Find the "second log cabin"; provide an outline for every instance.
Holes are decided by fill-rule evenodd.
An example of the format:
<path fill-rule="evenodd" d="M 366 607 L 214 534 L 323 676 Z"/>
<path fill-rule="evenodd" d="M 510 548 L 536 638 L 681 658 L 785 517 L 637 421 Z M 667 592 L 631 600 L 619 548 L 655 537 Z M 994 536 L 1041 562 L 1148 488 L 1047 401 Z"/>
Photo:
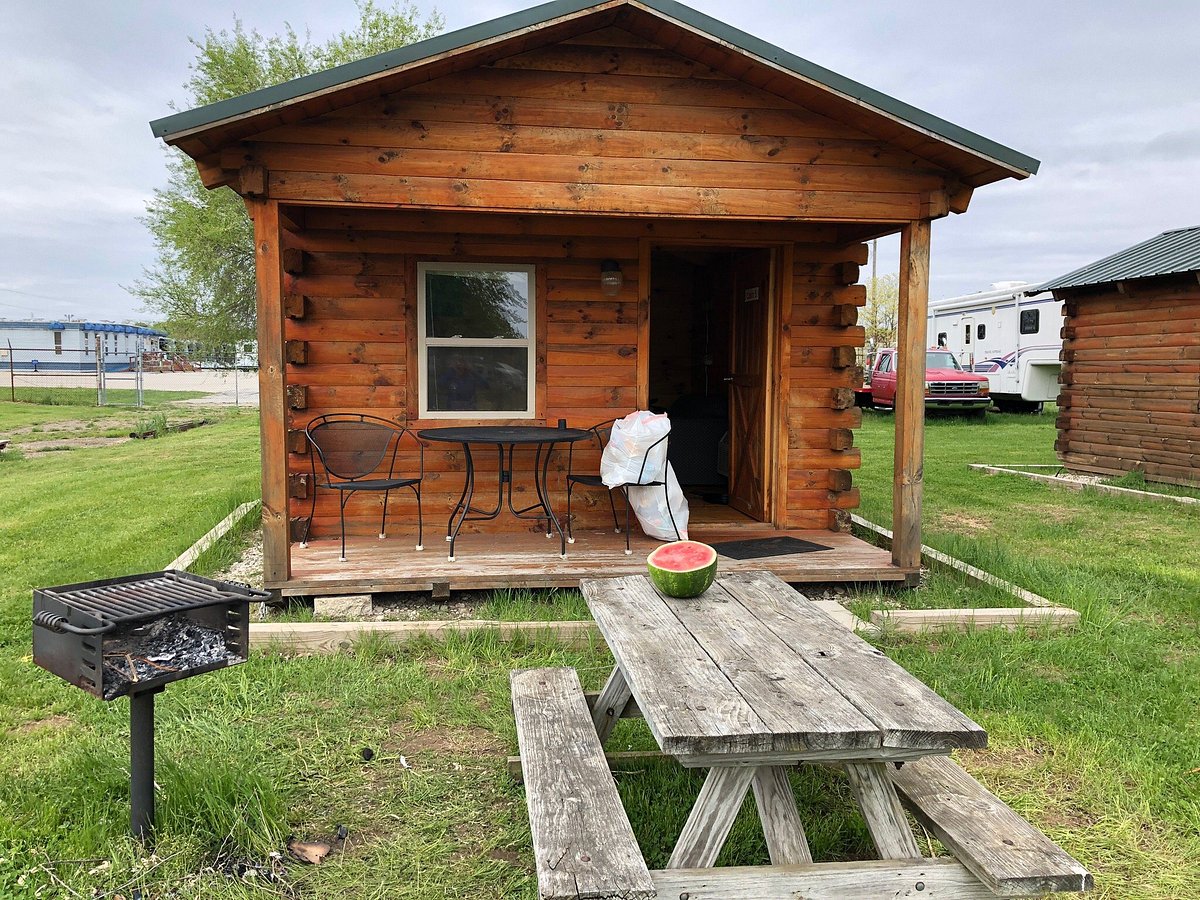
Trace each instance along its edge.
<path fill-rule="evenodd" d="M 1200 485 L 1200 226 L 1170 230 L 1044 284 L 1064 306 L 1061 388 L 1056 447 L 1060 459 L 1072 471 L 1114 476 L 1137 471 L 1148 481 L 1186 485 Z"/>

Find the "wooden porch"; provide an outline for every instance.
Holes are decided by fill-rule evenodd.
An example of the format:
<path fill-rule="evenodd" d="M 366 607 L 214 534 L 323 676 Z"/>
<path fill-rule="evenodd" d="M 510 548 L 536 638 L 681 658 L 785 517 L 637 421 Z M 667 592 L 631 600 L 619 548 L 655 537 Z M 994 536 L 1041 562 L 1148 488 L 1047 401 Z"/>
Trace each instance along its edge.
<path fill-rule="evenodd" d="M 284 597 L 439 590 L 468 590 L 520 587 L 530 588 L 577 587 L 581 579 L 644 573 L 646 556 L 661 543 L 635 532 L 631 556 L 624 553 L 624 535 L 608 530 L 579 530 L 565 560 L 558 557 L 558 542 L 538 533 L 463 533 L 458 538 L 455 563 L 448 562 L 441 533 L 435 526 L 425 533 L 425 551 L 416 552 L 412 534 L 397 534 L 382 540 L 374 536 L 347 536 L 347 561 L 339 561 L 340 543 L 336 537 L 313 541 L 305 548 L 291 546 L 291 578 L 285 582 L 267 583 L 266 588 L 280 590 Z M 782 530 L 756 525 L 695 525 L 689 536 L 708 543 L 785 535 L 827 546 L 829 550 L 744 560 L 720 558 L 721 573 L 766 569 L 788 583 L 900 581 L 913 572 L 893 566 L 891 554 L 849 534 L 822 530 Z"/>

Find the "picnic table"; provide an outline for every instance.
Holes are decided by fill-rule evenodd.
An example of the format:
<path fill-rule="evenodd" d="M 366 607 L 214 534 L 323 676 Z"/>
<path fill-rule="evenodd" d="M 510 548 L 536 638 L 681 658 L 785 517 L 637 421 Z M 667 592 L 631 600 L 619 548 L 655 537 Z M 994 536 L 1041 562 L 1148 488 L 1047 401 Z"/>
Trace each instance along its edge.
<path fill-rule="evenodd" d="M 589 609 L 615 658 L 616 666 L 589 710 L 573 669 L 544 669 L 513 673 L 513 698 L 542 898 L 647 897 L 935 896 L 984 897 L 1089 889 L 1092 879 L 1085 869 L 946 757 L 953 750 L 986 747 L 987 735 L 981 727 L 877 649 L 812 606 L 804 597 L 768 572 L 725 575 L 698 599 L 672 599 L 659 594 L 644 575 L 582 582 Z M 709 772 L 664 870 L 648 871 L 612 781 L 602 746 L 618 719 L 633 712 L 644 718 L 663 755 Z M 875 862 L 814 863 L 786 769 L 804 762 L 832 765 L 844 770 L 879 857 Z M 771 866 L 712 868 L 748 792 L 753 790 Z M 923 859 L 901 799 L 958 858 Z"/>

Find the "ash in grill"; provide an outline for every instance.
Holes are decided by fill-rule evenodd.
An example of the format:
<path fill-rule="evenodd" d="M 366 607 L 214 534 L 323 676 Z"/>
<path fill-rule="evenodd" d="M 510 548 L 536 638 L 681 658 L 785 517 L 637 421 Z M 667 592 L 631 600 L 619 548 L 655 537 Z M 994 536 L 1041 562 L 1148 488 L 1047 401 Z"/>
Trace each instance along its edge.
<path fill-rule="evenodd" d="M 265 599 L 268 595 L 245 586 L 212 580 L 184 572 L 169 571 L 44 589 L 34 591 L 34 639 L 34 662 L 73 684 L 105 700 L 167 684 L 184 677 L 243 662 L 248 653 L 248 606 L 250 599 Z"/>
<path fill-rule="evenodd" d="M 181 615 L 173 615 L 144 624 L 118 629 L 105 638 L 103 649 L 103 699 L 110 700 L 128 693 L 138 685 L 170 675 L 175 675 L 202 667 L 210 669 L 243 661 L 241 657 L 227 645 L 226 638 L 220 631 L 195 623 Z"/>
<path fill-rule="evenodd" d="M 249 601 L 269 599 L 269 594 L 241 585 L 212 580 L 185 572 L 169 571 L 35 590 L 33 597 L 33 631 L 34 663 L 106 701 L 126 695 L 130 697 L 131 765 L 131 829 L 137 838 L 149 840 L 154 818 L 154 696 L 172 681 L 247 661 L 249 641 Z"/>

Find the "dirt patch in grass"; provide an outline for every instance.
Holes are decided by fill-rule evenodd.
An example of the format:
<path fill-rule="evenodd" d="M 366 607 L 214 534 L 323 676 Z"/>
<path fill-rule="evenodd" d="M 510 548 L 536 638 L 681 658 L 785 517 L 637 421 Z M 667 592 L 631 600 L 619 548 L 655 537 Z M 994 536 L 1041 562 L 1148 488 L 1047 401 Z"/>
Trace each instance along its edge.
<path fill-rule="evenodd" d="M 1043 681 L 1055 683 L 1063 683 L 1068 681 L 1070 677 L 1069 673 L 1060 667 L 1049 663 L 1041 662 L 1043 663 L 1030 663 L 1028 671 Z"/>
<path fill-rule="evenodd" d="M 952 513 L 946 512 L 938 515 L 934 523 L 935 529 L 962 534 L 977 534 L 993 530 L 993 522 L 989 519 L 965 513 L 957 512 Z"/>
<path fill-rule="evenodd" d="M 491 859 L 509 864 L 528 872 L 533 872 L 533 867 L 525 857 L 521 854 L 511 850 L 496 848 L 492 848 L 487 851 L 487 856 Z"/>
<path fill-rule="evenodd" d="M 66 716 L 56 714 L 44 718 L 28 721 L 7 730 L 10 735 L 23 735 L 45 730 L 65 730 L 75 725 L 74 720 Z"/>
<path fill-rule="evenodd" d="M 396 734 L 400 750 L 407 755 L 414 755 L 422 753 L 443 754 L 499 754 L 506 748 L 500 738 L 487 729 L 479 726 L 445 726 L 432 728 L 412 734 Z"/>
<path fill-rule="evenodd" d="M 66 419 L 64 420 L 54 420 L 50 422 L 25 426 L 19 428 L 11 429 L 9 433 L 13 435 L 20 435 L 44 431 L 51 427 L 56 431 L 71 431 L 84 430 L 95 426 L 98 422 L 85 420 Z"/>
<path fill-rule="evenodd" d="M 1048 758 L 1053 756 L 1055 751 L 1049 744 L 1039 741 L 1028 741 L 1020 745 L 1000 748 L 992 747 L 971 753 L 965 760 L 974 768 L 995 769 L 1004 772 L 1012 770 L 1018 771 L 1044 767 Z"/>
<path fill-rule="evenodd" d="M 88 437 L 84 438 L 68 438 L 52 440 L 22 442 L 16 446 L 28 459 L 54 452 L 114 446 L 128 442 L 131 438 L 125 437 Z"/>
<path fill-rule="evenodd" d="M 1095 825 L 1101 816 L 1080 805 L 1081 784 L 1077 775 L 1051 762 L 1056 753 L 1053 747 L 1041 741 L 1029 741 L 1018 746 L 989 749 L 972 753 L 965 760 L 969 769 L 984 775 L 1003 795 L 1007 784 L 1009 792 L 1022 791 L 1045 799 L 1036 817 L 1037 824 L 1044 828 L 1084 829 Z"/>
<path fill-rule="evenodd" d="M 1081 514 L 1079 510 L 1051 504 L 1038 504 L 1028 506 L 1027 509 L 1039 519 L 1060 524 L 1076 521 Z"/>

